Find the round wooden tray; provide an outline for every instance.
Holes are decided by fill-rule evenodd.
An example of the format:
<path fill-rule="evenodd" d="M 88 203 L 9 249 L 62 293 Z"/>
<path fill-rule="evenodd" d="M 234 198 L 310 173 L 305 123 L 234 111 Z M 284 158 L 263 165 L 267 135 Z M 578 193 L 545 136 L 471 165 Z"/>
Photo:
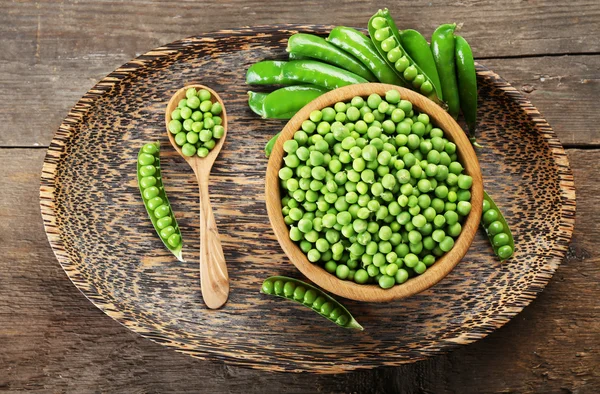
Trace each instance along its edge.
<path fill-rule="evenodd" d="M 502 208 L 515 236 L 516 254 L 510 261 L 499 263 L 481 230 L 465 258 L 443 281 L 420 295 L 387 304 L 371 304 L 345 300 L 345 304 L 365 329 L 364 333 L 340 329 L 300 305 L 259 294 L 260 283 L 269 275 L 285 275 L 303 278 L 281 251 L 267 218 L 264 195 L 264 179 L 267 162 L 263 152 L 264 143 L 284 126 L 284 121 L 258 119 L 247 106 L 245 71 L 255 61 L 285 57 L 286 39 L 297 31 L 327 34 L 329 26 L 284 25 L 223 31 L 178 41 L 142 55 L 104 78 L 75 105 L 57 131 L 45 158 L 40 189 L 41 209 L 47 235 L 58 260 L 74 284 L 101 310 L 136 333 L 195 357 L 273 371 L 305 371 L 329 373 L 410 363 L 486 336 L 526 307 L 549 281 L 567 251 L 575 218 L 575 195 L 572 175 L 565 152 L 549 125 L 530 102 L 496 74 L 479 66 L 480 106 L 479 142 L 486 147 L 478 150 L 486 190 Z M 185 84 L 202 83 L 215 89 L 226 103 L 230 125 L 227 139 L 213 169 L 210 190 L 230 275 L 231 291 L 229 301 L 222 310 L 208 310 L 202 302 L 199 284 L 198 186 L 191 170 L 170 146 L 164 129 L 164 111 L 170 96 Z M 162 171 L 167 191 L 183 233 L 185 264 L 177 261 L 157 237 L 143 207 L 136 181 L 136 156 L 142 143 L 160 139 Z"/>

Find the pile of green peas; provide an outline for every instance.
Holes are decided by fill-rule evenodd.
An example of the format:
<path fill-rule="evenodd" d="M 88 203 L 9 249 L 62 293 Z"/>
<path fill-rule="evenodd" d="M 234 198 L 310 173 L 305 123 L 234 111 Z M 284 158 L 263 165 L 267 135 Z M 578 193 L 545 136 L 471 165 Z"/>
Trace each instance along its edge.
<path fill-rule="evenodd" d="M 188 157 L 196 155 L 200 157 L 206 157 L 210 151 L 215 147 L 217 140 L 223 137 L 224 133 L 224 128 L 222 125 L 222 119 L 219 115 L 223 112 L 220 102 L 211 102 L 212 94 L 206 89 L 197 90 L 193 88 L 186 89 L 186 98 L 179 101 L 177 108 L 171 112 L 171 120 L 168 125 L 169 130 L 174 136 L 175 141 L 181 148 L 183 155 Z"/>
<path fill-rule="evenodd" d="M 284 162 L 279 174 L 282 191 L 282 210 L 291 240 L 295 241 L 311 262 L 323 265 L 325 270 L 343 280 L 351 280 L 359 284 L 376 283 L 383 288 L 390 288 L 426 271 L 440 256 L 452 249 L 455 240 L 461 233 L 463 220 L 470 212 L 472 178 L 463 173 L 463 167 L 457 159 L 456 145 L 444 137 L 444 132 L 432 124 L 427 114 L 416 112 L 409 101 L 402 100 L 398 90 L 389 90 L 383 97 L 375 93 L 366 98 L 356 96 L 349 102 L 338 102 L 334 106 L 313 111 L 290 140 L 284 143 Z"/>

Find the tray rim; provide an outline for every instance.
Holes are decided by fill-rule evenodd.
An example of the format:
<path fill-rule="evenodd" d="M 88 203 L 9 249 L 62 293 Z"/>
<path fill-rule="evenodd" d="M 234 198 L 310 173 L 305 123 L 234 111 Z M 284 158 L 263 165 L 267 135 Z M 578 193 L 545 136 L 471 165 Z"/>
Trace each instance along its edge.
<path fill-rule="evenodd" d="M 120 318 L 117 308 L 91 289 L 79 272 L 75 263 L 71 262 L 62 242 L 60 228 L 56 227 L 55 206 L 55 194 L 57 163 L 66 154 L 64 140 L 70 137 L 74 128 L 79 125 L 95 102 L 109 92 L 124 79 L 141 69 L 151 66 L 155 60 L 178 53 L 181 49 L 201 43 L 233 35 L 253 35 L 258 37 L 260 33 L 272 33 L 282 30 L 290 32 L 307 30 L 314 32 L 329 30 L 335 26 L 318 24 L 275 24 L 267 25 L 246 26 L 234 29 L 224 29 L 183 38 L 153 49 L 120 66 L 99 81 L 81 97 L 69 111 L 55 133 L 45 155 L 40 178 L 40 209 L 45 231 L 50 245 L 57 260 L 75 287 L 97 308 L 130 331 L 174 350 L 202 360 L 221 360 L 227 364 L 274 372 L 306 372 L 330 374 L 372 369 L 381 366 L 398 366 L 426 359 L 439 354 L 445 354 L 462 345 L 466 345 L 484 338 L 507 323 L 533 301 L 544 290 L 565 257 L 572 237 L 575 222 L 576 202 L 574 179 L 565 150 L 552 128 L 539 111 L 524 95 L 499 75 L 476 61 L 477 76 L 492 79 L 497 87 L 515 101 L 540 133 L 547 144 L 558 169 L 558 176 L 562 209 L 556 242 L 551 258 L 511 305 L 506 304 L 500 311 L 468 332 L 461 333 L 454 338 L 440 341 L 440 348 L 421 356 L 382 362 L 378 365 L 348 364 L 339 365 L 316 363 L 310 369 L 298 366 L 292 369 L 285 365 L 257 363 L 253 361 L 222 354 L 178 347 L 176 342 L 157 341 L 151 332 Z"/>

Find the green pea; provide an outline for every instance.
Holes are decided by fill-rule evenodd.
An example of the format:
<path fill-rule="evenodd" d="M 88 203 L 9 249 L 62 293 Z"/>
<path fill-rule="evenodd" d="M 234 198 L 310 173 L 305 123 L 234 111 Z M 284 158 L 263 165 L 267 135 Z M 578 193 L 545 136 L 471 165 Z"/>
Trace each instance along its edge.
<path fill-rule="evenodd" d="M 508 245 L 510 241 L 510 236 L 509 238 L 508 234 L 502 232 L 495 235 L 494 236 L 492 242 L 494 247 L 499 248 L 502 246 Z"/>
<path fill-rule="evenodd" d="M 445 252 L 447 252 L 451 250 L 454 245 L 454 240 L 452 237 L 448 236 L 446 236 L 439 244 L 440 249 Z"/>
<path fill-rule="evenodd" d="M 327 301 L 321 305 L 320 309 L 320 313 L 326 316 L 329 316 L 332 312 L 335 307 L 333 303 L 328 301 Z"/>
<path fill-rule="evenodd" d="M 500 221 L 493 221 L 488 227 L 488 233 L 493 236 L 494 236 L 503 232 L 504 231 L 504 227 L 502 222 Z"/>
<path fill-rule="evenodd" d="M 266 294 L 274 294 L 274 285 L 273 281 L 269 280 L 265 280 L 262 285 L 261 287 L 261 291 Z"/>
<path fill-rule="evenodd" d="M 400 268 L 396 274 L 394 278 L 396 283 L 399 284 L 405 283 L 408 279 L 409 276 L 407 271 L 404 269 Z"/>
<path fill-rule="evenodd" d="M 176 233 L 173 234 L 168 237 L 167 242 L 171 247 L 176 248 L 181 242 L 181 238 L 180 234 Z"/>
<path fill-rule="evenodd" d="M 467 216 L 469 213 L 471 209 L 471 203 L 467 201 L 459 201 L 456 209 L 459 214 L 463 216 Z"/>
<path fill-rule="evenodd" d="M 192 112 L 191 118 L 194 122 L 195 123 L 202 123 L 199 121 L 203 119 L 203 115 L 201 111 L 197 110 Z M 193 125 L 192 128 L 193 130 Z"/>
<path fill-rule="evenodd" d="M 384 289 L 388 289 L 394 286 L 395 284 L 395 278 L 391 276 L 387 275 L 383 275 L 379 278 L 378 282 L 379 286 Z"/>
<path fill-rule="evenodd" d="M 289 281 L 285 283 L 283 287 L 283 293 L 285 297 L 289 298 L 293 298 L 295 289 L 296 289 L 296 283 L 293 282 L 293 281 Z"/>
<path fill-rule="evenodd" d="M 181 147 L 182 154 L 185 156 L 189 157 L 194 155 L 195 153 L 196 155 L 196 147 L 188 142 Z"/>
<path fill-rule="evenodd" d="M 154 209 L 154 214 L 157 219 L 159 219 L 166 216 L 170 213 L 170 209 L 168 205 L 164 204 L 159 206 Z"/>
<path fill-rule="evenodd" d="M 497 251 L 498 257 L 500 257 L 500 259 L 504 260 L 510 257 L 513 253 L 513 248 L 509 245 L 504 245 L 500 247 L 499 247 Z"/>
<path fill-rule="evenodd" d="M 156 174 L 156 170 L 155 166 L 151 165 L 147 165 L 140 167 L 139 171 L 141 176 L 143 177 L 152 176 Z"/>
<path fill-rule="evenodd" d="M 207 156 L 209 152 L 209 150 L 205 147 L 201 147 L 197 149 L 197 155 L 202 158 Z"/>
<path fill-rule="evenodd" d="M 284 293 L 284 288 L 285 282 L 282 280 L 276 280 L 273 285 L 274 293 L 278 295 L 283 295 Z"/>
<path fill-rule="evenodd" d="M 176 229 L 172 226 L 167 226 L 160 231 L 160 234 L 161 238 L 166 239 L 168 239 L 171 235 L 175 233 Z"/>
<path fill-rule="evenodd" d="M 213 138 L 219 139 L 223 137 L 224 135 L 224 127 L 220 125 L 215 125 L 213 128 L 212 134 Z M 292 141 L 294 141 L 293 139 Z"/>
<path fill-rule="evenodd" d="M 159 195 L 159 189 L 155 186 L 151 186 L 147 188 L 142 192 L 144 199 L 149 200 Z"/>
<path fill-rule="evenodd" d="M 157 184 L 157 178 L 153 176 L 147 176 L 140 179 L 140 187 L 141 185 L 142 189 L 145 189 L 149 187 L 154 186 Z"/>

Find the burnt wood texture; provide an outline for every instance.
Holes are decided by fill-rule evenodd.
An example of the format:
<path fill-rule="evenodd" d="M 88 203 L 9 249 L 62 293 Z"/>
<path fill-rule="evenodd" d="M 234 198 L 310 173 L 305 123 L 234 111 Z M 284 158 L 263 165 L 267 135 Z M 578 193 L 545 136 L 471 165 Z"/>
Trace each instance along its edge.
<path fill-rule="evenodd" d="M 261 149 L 265 142 L 283 127 L 283 122 L 259 120 L 247 107 L 243 71 L 256 60 L 285 57 L 285 39 L 297 31 L 324 33 L 330 28 L 299 25 L 226 30 L 181 40 L 158 48 L 126 64 L 103 79 L 78 102 L 61 125 L 49 147 L 42 172 L 40 195 L 45 228 L 56 256 L 74 284 L 100 309 L 127 327 L 148 338 L 198 358 L 221 360 L 230 364 L 275 371 L 333 373 L 413 362 L 480 339 L 506 323 L 542 291 L 565 255 L 572 232 L 575 210 L 573 179 L 564 150 L 548 124 L 526 98 L 493 72 L 479 67 L 480 103 L 480 143 L 486 147 L 478 152 L 486 189 L 502 208 L 515 236 L 516 254 L 510 261 L 502 264 L 495 259 L 484 235 L 479 233 L 464 260 L 442 282 L 420 295 L 401 301 L 378 305 L 346 301 L 346 305 L 366 329 L 360 333 L 341 332 L 298 306 L 272 300 L 257 293 L 262 279 L 275 274 L 301 277 L 279 248 L 267 219 L 263 192 L 266 162 Z M 165 105 L 180 87 L 196 82 L 212 87 L 226 103 L 229 123 L 228 137 L 213 168 L 210 188 L 231 282 L 230 299 L 221 311 L 209 311 L 202 305 L 197 272 L 198 255 L 197 188 L 192 173 L 168 144 L 163 121 Z M 182 232 L 187 263 L 176 262 L 155 235 L 138 196 L 134 170 L 137 151 L 144 142 L 159 139 L 163 144 L 162 174 Z"/>

